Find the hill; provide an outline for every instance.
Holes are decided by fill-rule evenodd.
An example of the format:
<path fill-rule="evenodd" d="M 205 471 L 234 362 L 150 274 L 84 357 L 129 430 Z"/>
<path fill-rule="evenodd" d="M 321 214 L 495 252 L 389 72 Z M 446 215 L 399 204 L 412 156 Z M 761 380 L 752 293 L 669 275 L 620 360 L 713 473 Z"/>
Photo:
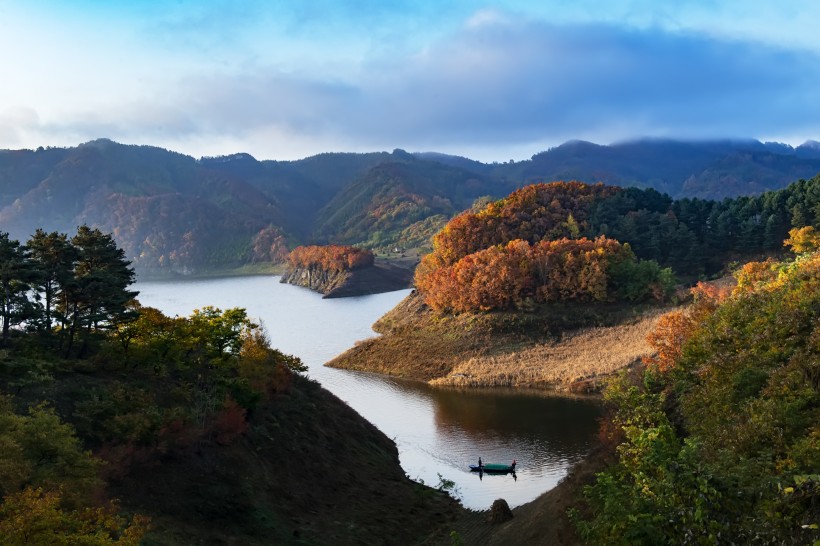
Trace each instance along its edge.
<path fill-rule="evenodd" d="M 229 545 L 298 544 L 420 543 L 436 534 L 445 534 L 463 509 L 444 492 L 411 481 L 401 469 L 395 444 L 344 403 L 302 375 L 299 360 L 268 347 L 263 331 L 246 319 L 243 310 L 205 308 L 188 317 L 164 317 L 158 310 L 135 306 L 138 317 L 121 315 L 105 334 L 101 327 L 91 333 L 88 358 L 62 358 L 53 349 L 61 340 L 57 330 L 26 334 L 16 331 L 0 352 L 0 438 L 4 471 L 0 483 L 0 543 L 9 544 Z"/>
<path fill-rule="evenodd" d="M 0 254 L 3 258 L 0 357 L 0 544 L 83 544 L 132 546 L 143 544 L 348 544 L 382 542 L 385 536 L 400 544 L 421 542 L 461 513 L 459 505 L 445 493 L 411 481 L 400 469 L 396 445 L 337 398 L 300 374 L 307 369 L 299 359 L 271 347 L 264 329 L 249 319 L 245 310 L 202 307 L 187 317 L 171 316 L 140 305 L 130 287 L 135 275 L 110 235 L 82 226 L 73 238 L 38 231 L 37 244 L 28 248 L 0 233 Z"/>
<path fill-rule="evenodd" d="M 47 231 L 71 232 L 84 223 L 113 234 L 141 275 L 212 274 L 253 264 L 268 268 L 296 244 L 355 244 L 382 252 L 397 249 L 429 248 L 429 240 L 451 217 L 472 206 L 477 199 L 491 200 L 532 182 L 575 179 L 658 190 L 678 198 L 692 197 L 717 199 L 781 188 L 795 179 L 813 177 L 820 169 L 820 149 L 810 142 L 798 147 L 752 141 L 690 142 L 651 140 L 601 146 L 575 140 L 534 156 L 530 160 L 489 165 L 466 158 L 434 153 L 410 154 L 401 150 L 360 154 L 327 153 L 295 161 L 260 161 L 244 153 L 198 159 L 154 147 L 123 145 L 102 138 L 71 148 L 0 151 L 0 229 L 24 241 L 40 226 Z"/>
<path fill-rule="evenodd" d="M 584 493 L 584 501 L 574 513 L 582 534 L 589 543 L 712 543 L 815 544 L 820 540 L 818 498 L 820 491 L 820 388 L 818 330 L 820 323 L 820 256 L 816 252 L 819 240 L 813 235 L 812 250 L 793 261 L 747 263 L 737 274 L 737 286 L 729 296 L 707 290 L 699 293 L 692 307 L 664 316 L 651 339 L 658 355 L 646 360 L 646 372 L 619 378 L 605 393 L 612 410 L 611 426 L 603 433 L 615 459 Z M 807 232 L 794 230 L 791 239 Z"/>

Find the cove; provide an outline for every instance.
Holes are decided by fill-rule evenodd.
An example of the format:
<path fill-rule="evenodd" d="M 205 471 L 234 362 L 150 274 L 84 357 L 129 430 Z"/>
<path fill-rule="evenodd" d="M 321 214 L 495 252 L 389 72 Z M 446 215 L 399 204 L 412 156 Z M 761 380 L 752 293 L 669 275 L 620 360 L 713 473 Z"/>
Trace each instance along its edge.
<path fill-rule="evenodd" d="M 360 340 L 374 336 L 370 325 L 404 298 L 410 290 L 350 298 L 326 299 L 307 289 L 279 283 L 279 276 L 254 276 L 195 280 L 137 282 L 140 303 L 157 308 L 169 315 L 189 315 L 194 309 L 209 305 L 221 308 L 246 307 L 249 316 L 264 324 L 274 347 L 301 358 L 309 368 L 307 375 L 340 398 L 397 443 L 403 469 L 410 478 L 435 486 L 441 478 L 455 482 L 454 493 L 468 509 L 488 509 L 494 499 L 503 498 L 513 507 L 530 501 L 551 488 L 565 475 L 569 467 L 583 458 L 595 441 L 600 407 L 596 400 L 553 396 L 546 393 L 505 390 L 437 390 L 423 384 L 372 374 L 332 369 L 322 365 Z M 485 462 L 509 463 L 516 458 L 518 465 L 516 475 L 482 476 L 469 472 L 468 464 L 475 464 L 480 455 Z"/>

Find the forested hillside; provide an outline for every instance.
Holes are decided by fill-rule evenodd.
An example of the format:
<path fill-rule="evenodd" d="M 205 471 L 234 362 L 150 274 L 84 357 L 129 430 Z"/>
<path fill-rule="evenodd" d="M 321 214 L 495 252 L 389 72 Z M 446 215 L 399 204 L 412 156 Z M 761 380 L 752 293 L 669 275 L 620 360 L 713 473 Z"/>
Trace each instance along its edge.
<path fill-rule="evenodd" d="M 296 161 L 259 161 L 245 153 L 197 159 L 150 146 L 128 146 L 101 139 L 70 148 L 0 151 L 0 227 L 19 240 L 27 239 L 39 226 L 48 231 L 72 232 L 83 223 L 111 233 L 141 274 L 196 274 L 282 261 L 290 249 L 300 244 L 353 244 L 383 251 L 398 248 L 428 248 L 430 238 L 455 215 L 479 202 L 487 203 L 529 183 L 571 179 L 652 189 L 686 200 L 674 202 L 656 192 L 624 194 L 590 214 L 590 238 L 602 234 L 631 244 L 639 258 L 655 260 L 693 275 L 719 270 L 730 248 L 742 252 L 773 248 L 790 226 L 812 221 L 813 209 L 794 211 L 794 199 L 786 194 L 786 202 L 736 201 L 730 214 L 719 204 L 700 200 L 780 189 L 799 178 L 809 178 L 820 172 L 820 152 L 815 142 L 796 147 L 750 141 L 681 142 L 671 141 L 642 141 L 606 146 L 573 141 L 523 161 L 491 164 L 435 153 L 409 154 L 401 150 L 363 154 L 327 153 Z M 641 238 L 648 229 L 657 236 L 654 241 Z M 718 248 L 719 258 L 706 259 Z"/>
<path fill-rule="evenodd" d="M 479 210 L 466 212 L 454 218 L 433 239 L 433 252 L 424 257 L 416 273 L 416 285 L 432 308 L 458 311 L 521 308 L 538 302 L 639 300 L 651 296 L 661 300 L 672 282 L 672 272 L 685 279 L 718 272 L 731 261 L 780 252 L 790 229 L 816 225 L 820 219 L 820 177 L 800 181 L 784 189 L 752 197 L 740 197 L 719 202 L 694 199 L 674 200 L 656 191 L 569 182 L 529 185 Z"/>
<path fill-rule="evenodd" d="M 249 318 L 244 309 L 203 308 L 186 317 L 167 317 L 157 309 L 141 307 L 130 287 L 135 274 L 110 235 L 81 225 L 75 236 L 39 230 L 25 245 L 0 232 L 0 320 L 0 545 L 165 545 L 188 544 L 374 543 L 388 536 L 400 543 L 419 543 L 458 513 L 457 504 L 445 494 L 409 480 L 400 468 L 395 444 L 334 396 L 300 374 L 305 368 L 299 359 L 271 348 L 265 330 Z M 340 469 L 366 469 L 367 480 L 355 472 Z"/>
<path fill-rule="evenodd" d="M 246 154 L 197 159 L 148 146 L 127 146 L 99 139 L 71 149 L 45 149 L 0 152 L 0 226 L 18 239 L 27 239 L 38 227 L 67 233 L 86 223 L 112 233 L 140 273 L 159 274 L 176 273 L 187 274 L 233 268 L 246 264 L 279 262 L 300 242 L 348 242 L 380 247 L 421 245 L 454 214 L 469 206 L 476 197 L 489 193 L 503 194 L 499 183 L 485 180 L 477 184 L 475 174 L 416 158 L 403 152 L 362 154 L 323 154 L 298 161 L 258 161 Z"/>
<path fill-rule="evenodd" d="M 695 142 L 656 139 L 625 142 L 604 146 L 582 141 L 571 141 L 533 156 L 531 160 L 493 165 L 489 174 L 526 183 L 574 179 L 627 187 L 652 188 L 676 198 L 691 197 L 714 199 L 753 194 L 781 188 L 798 179 L 813 177 L 820 171 L 820 148 L 813 140 L 795 148 L 777 143 L 763 143 L 753 140 L 722 140 Z"/>
<path fill-rule="evenodd" d="M 617 460 L 586 490 L 586 506 L 574 514 L 580 530 L 590 544 L 753 544 L 816 544 L 820 537 L 820 443 L 820 379 L 818 333 L 820 302 L 820 256 L 817 252 L 820 239 L 812 227 L 793 231 L 788 244 L 801 253 L 795 261 L 749 263 L 737 272 L 737 287 L 730 295 L 710 287 L 698 287 L 692 307 L 665 316 L 650 339 L 658 355 L 646 360 L 646 372 L 636 377 L 623 377 L 609 388 L 606 395 L 612 409 L 612 426 L 602 431 Z"/>

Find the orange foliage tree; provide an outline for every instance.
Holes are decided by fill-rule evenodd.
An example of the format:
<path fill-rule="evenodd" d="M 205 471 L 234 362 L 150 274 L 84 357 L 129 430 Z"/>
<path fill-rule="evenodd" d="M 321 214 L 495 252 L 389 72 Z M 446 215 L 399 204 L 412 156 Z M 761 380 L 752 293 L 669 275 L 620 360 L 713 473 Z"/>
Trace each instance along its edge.
<path fill-rule="evenodd" d="M 309 246 L 299 246 L 292 250 L 288 256 L 288 262 L 291 268 L 317 268 L 329 271 L 349 271 L 372 266 L 374 262 L 374 256 L 371 251 L 351 246 L 341 245 L 311 245 Z"/>
<path fill-rule="evenodd" d="M 465 256 L 486 248 L 518 239 L 525 240 L 532 244 L 545 239 L 576 238 L 588 225 L 588 215 L 592 205 L 599 200 L 617 193 L 621 189 L 600 184 L 590 185 L 573 181 L 535 184 L 519 189 L 503 199 L 489 204 L 479 212 L 466 212 L 453 219 L 433 239 L 434 252 L 425 259 L 425 270 L 451 265 Z"/>
<path fill-rule="evenodd" d="M 653 330 L 647 337 L 647 342 L 656 353 L 642 359 L 643 363 L 662 372 L 668 371 L 674 367 L 682 355 L 684 345 L 692 336 L 700 324 L 717 309 L 719 303 L 730 295 L 730 287 L 700 282 L 691 291 L 694 298 L 693 304 L 687 310 L 676 310 L 662 316 Z"/>
<path fill-rule="evenodd" d="M 487 310 L 518 306 L 529 297 L 539 301 L 554 301 L 558 299 L 601 300 L 606 299 L 605 267 L 601 261 L 602 254 L 614 253 L 615 240 L 593 250 L 589 245 L 601 244 L 583 239 L 584 243 L 572 243 L 588 225 L 589 210 L 596 201 L 614 194 L 621 189 L 602 185 L 589 185 L 573 181 L 535 184 L 522 188 L 476 212 L 466 212 L 452 219 L 433 239 L 433 252 L 424 257 L 416 270 L 415 283 L 430 305 L 438 309 L 467 310 Z M 568 278 L 571 273 L 581 274 L 576 284 Z M 550 247 L 550 241 L 565 241 Z"/>
<path fill-rule="evenodd" d="M 513 240 L 504 245 L 497 245 L 465 256 L 452 265 L 440 267 L 416 278 L 416 286 L 424 295 L 426 303 L 436 310 L 460 312 L 520 308 L 528 301 L 542 303 L 560 301 L 603 302 L 615 299 L 608 270 L 613 264 L 635 259 L 630 249 L 613 240 L 600 237 L 594 240 L 584 238 L 575 240 L 565 238 L 555 241 L 541 241 L 534 245 L 522 240 Z"/>
<path fill-rule="evenodd" d="M 800 228 L 794 228 L 789 231 L 789 238 L 784 241 L 784 246 L 789 246 L 793 252 L 798 254 L 812 252 L 816 252 L 820 247 L 820 235 L 813 226 L 807 226 Z"/>

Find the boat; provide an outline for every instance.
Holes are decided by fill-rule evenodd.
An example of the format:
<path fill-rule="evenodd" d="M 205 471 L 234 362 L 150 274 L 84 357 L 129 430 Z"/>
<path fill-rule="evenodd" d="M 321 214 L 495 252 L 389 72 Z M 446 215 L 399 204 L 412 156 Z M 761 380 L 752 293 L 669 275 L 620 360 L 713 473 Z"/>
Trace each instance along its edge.
<path fill-rule="evenodd" d="M 514 462 L 512 465 L 487 463 L 480 466 L 478 465 L 469 465 L 471 471 L 475 472 L 494 473 L 514 473 L 516 466 Z"/>

